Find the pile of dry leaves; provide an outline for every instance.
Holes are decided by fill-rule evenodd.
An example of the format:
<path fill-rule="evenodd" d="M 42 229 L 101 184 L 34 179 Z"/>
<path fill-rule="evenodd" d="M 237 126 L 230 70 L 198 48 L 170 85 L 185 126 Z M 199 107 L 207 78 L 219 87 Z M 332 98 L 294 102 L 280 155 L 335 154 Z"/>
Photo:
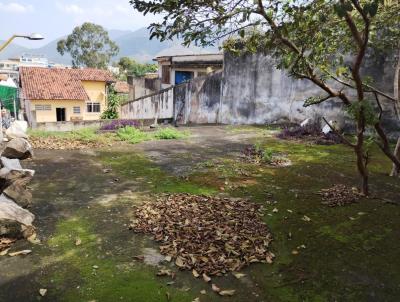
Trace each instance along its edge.
<path fill-rule="evenodd" d="M 323 201 L 322 203 L 331 207 L 342 206 L 356 202 L 360 197 L 360 195 L 355 188 L 350 188 L 342 184 L 335 184 L 334 186 L 328 189 L 322 189 L 319 193 L 322 197 Z"/>
<path fill-rule="evenodd" d="M 260 164 L 267 164 L 271 166 L 282 167 L 291 165 L 291 161 L 285 156 L 281 154 L 277 154 L 267 150 L 260 148 L 255 145 L 246 146 L 242 151 L 241 157 L 243 161 L 259 165 Z"/>
<path fill-rule="evenodd" d="M 38 149 L 61 150 L 73 150 L 88 149 L 92 149 L 97 148 L 102 146 L 102 144 L 98 142 L 85 141 L 81 140 L 74 140 L 62 138 L 54 137 L 31 137 L 30 142 L 34 149 Z"/>
<path fill-rule="evenodd" d="M 236 271 L 252 263 L 261 262 L 272 263 L 274 256 L 268 249 L 272 237 L 266 225 L 261 221 L 262 209 L 257 205 L 245 200 L 201 196 L 186 194 L 177 194 L 160 197 L 156 202 L 148 202 L 136 209 L 136 218 L 130 228 L 136 232 L 153 234 L 156 241 L 161 242 L 160 249 L 161 253 L 166 256 L 167 261 L 173 261 L 181 269 L 191 270 L 195 278 L 202 274 L 204 279 L 208 275 L 221 275 L 231 271 Z"/>

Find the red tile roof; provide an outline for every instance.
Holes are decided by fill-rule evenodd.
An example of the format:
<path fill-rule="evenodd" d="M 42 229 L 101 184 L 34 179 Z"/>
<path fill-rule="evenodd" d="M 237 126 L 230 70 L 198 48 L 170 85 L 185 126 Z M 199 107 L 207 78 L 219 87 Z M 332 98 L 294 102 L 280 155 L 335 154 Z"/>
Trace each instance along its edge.
<path fill-rule="evenodd" d="M 24 98 L 30 100 L 90 100 L 82 84 L 82 81 L 89 81 L 112 82 L 114 79 L 109 71 L 93 69 L 70 69 L 50 68 L 28 67 L 22 67 L 19 69 L 22 91 Z"/>
<path fill-rule="evenodd" d="M 115 92 L 123 94 L 128 94 L 129 92 L 129 86 L 127 82 L 119 81 L 118 80 L 115 84 L 114 88 Z"/>

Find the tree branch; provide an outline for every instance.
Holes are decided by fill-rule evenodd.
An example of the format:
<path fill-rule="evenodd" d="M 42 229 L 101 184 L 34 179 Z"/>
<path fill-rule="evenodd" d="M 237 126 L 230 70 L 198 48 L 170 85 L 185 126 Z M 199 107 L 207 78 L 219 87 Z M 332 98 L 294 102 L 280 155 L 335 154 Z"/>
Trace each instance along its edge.
<path fill-rule="evenodd" d="M 356 145 L 352 143 L 347 139 L 338 131 L 327 121 L 325 117 L 322 117 L 324 121 L 335 134 L 339 136 L 344 143 L 353 148 L 357 147 L 356 146 Z"/>

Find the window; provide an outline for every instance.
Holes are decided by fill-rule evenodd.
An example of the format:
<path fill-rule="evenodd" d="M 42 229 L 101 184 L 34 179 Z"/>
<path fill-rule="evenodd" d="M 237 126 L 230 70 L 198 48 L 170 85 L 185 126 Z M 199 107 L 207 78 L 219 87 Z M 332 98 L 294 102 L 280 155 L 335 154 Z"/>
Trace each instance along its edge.
<path fill-rule="evenodd" d="M 162 68 L 162 84 L 170 84 L 170 66 L 166 65 L 163 65 Z"/>
<path fill-rule="evenodd" d="M 100 103 L 92 102 L 88 103 L 87 104 L 87 112 L 92 113 L 100 113 Z"/>
<path fill-rule="evenodd" d="M 81 112 L 80 108 L 78 105 L 77 107 L 73 107 L 73 113 L 76 114 L 80 114 Z"/>
<path fill-rule="evenodd" d="M 51 105 L 35 105 L 35 110 L 38 111 L 51 111 Z"/>

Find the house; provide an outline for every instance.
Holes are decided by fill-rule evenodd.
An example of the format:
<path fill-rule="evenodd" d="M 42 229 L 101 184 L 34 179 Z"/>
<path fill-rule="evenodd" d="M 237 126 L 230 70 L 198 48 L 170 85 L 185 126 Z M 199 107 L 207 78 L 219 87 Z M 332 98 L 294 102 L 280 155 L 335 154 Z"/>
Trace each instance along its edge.
<path fill-rule="evenodd" d="M 166 88 L 172 85 L 176 85 L 194 78 L 207 75 L 207 74 L 215 71 L 222 70 L 223 66 L 223 53 L 205 53 L 197 51 L 193 51 L 190 49 L 181 47 L 176 49 L 172 48 L 158 54 L 154 60 L 158 63 L 159 77 L 161 81 L 162 88 Z"/>
<path fill-rule="evenodd" d="M 115 81 L 112 75 L 109 71 L 94 69 L 70 69 L 27 67 L 20 67 L 20 73 L 21 101 L 27 120 L 31 126 L 37 123 L 48 122 L 79 121 L 87 121 L 100 119 L 102 112 L 106 109 L 106 105 L 108 85 Z"/>

